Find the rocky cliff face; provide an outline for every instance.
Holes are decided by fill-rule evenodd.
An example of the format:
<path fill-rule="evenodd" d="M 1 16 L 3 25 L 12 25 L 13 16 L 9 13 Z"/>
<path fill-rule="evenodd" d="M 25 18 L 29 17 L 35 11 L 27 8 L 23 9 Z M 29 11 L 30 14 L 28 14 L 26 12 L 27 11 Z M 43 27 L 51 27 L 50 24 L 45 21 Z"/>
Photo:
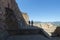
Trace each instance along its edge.
<path fill-rule="evenodd" d="M 28 25 L 29 23 L 28 24 L 29 19 L 29 15 L 28 17 L 27 13 L 22 13 L 23 17 Z"/>
<path fill-rule="evenodd" d="M 19 9 L 17 4 L 15 0 L 0 0 L 0 24 L 3 24 L 1 25 L 0 26 L 0 27 L 4 26 L 2 27 L 7 27 L 7 29 L 11 29 L 14 30 L 18 29 L 18 27 L 23 26 L 27 25 L 26 24 L 22 15 L 21 11 Z M 23 25 L 21 25 L 21 24 L 22 24 Z M 19 26 L 19 25 L 20 25 L 20 26 Z"/>
<path fill-rule="evenodd" d="M 34 26 L 37 26 L 39 28 L 45 29 L 43 30 L 46 31 L 51 37 L 52 35 L 52 34 L 56 29 L 58 27 L 55 26 L 51 23 L 35 23 Z"/>
<path fill-rule="evenodd" d="M 41 25 L 44 30 L 51 36 L 52 36 L 52 34 L 55 30 L 56 28 L 57 27 L 52 24 L 50 23 L 45 24 L 47 23 L 44 24 L 43 22 Z"/>

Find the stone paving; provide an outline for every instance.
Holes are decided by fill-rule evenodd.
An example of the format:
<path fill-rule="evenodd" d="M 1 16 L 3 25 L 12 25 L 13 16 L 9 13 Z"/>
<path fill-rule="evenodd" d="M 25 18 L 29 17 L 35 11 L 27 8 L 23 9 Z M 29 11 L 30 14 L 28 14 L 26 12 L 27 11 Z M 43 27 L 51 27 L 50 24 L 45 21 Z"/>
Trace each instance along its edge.
<path fill-rule="evenodd" d="M 7 40 L 60 40 L 60 37 L 55 37 L 47 38 L 42 35 L 36 34 L 38 35 L 18 35 L 9 37 Z"/>

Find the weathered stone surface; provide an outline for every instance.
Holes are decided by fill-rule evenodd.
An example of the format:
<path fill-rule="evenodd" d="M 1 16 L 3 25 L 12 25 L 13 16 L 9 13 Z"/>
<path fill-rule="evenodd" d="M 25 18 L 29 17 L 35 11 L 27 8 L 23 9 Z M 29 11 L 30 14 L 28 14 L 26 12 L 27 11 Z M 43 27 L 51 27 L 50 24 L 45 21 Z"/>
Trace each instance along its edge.
<path fill-rule="evenodd" d="M 27 13 L 22 13 L 23 17 L 25 20 L 27 24 L 29 24 L 28 21 L 29 21 L 29 17 Z"/>
<path fill-rule="evenodd" d="M 8 40 L 6 39 L 10 36 L 9 35 L 7 31 L 0 30 L 0 40 Z"/>
<path fill-rule="evenodd" d="M 12 34 L 16 34 L 17 33 L 19 29 L 22 29 L 19 27 L 23 27 L 22 28 L 26 26 L 27 25 L 24 18 L 23 19 L 22 13 L 19 9 L 17 4 L 15 0 L 0 0 L 0 30 L 4 30 L 3 31 L 5 30 L 6 31 L 7 29 L 8 33 Z M 3 37 L 2 36 L 2 38 L 3 38 Z"/>
<path fill-rule="evenodd" d="M 7 26 L 10 31 L 10 29 L 13 30 L 17 30 L 19 28 L 17 27 L 23 26 L 27 25 L 26 24 L 22 15 L 21 11 L 19 9 L 17 4 L 15 0 L 0 0 L 0 22 L 4 24 L 4 26 Z M 1 24 L 0 27 L 2 26 Z M 22 25 L 21 26 L 21 24 L 22 24 Z"/>
<path fill-rule="evenodd" d="M 51 37 L 52 35 L 52 34 L 56 29 L 57 27 L 50 23 L 34 23 L 34 26 L 37 26 L 39 28 L 45 29 L 43 30 L 46 31 Z"/>

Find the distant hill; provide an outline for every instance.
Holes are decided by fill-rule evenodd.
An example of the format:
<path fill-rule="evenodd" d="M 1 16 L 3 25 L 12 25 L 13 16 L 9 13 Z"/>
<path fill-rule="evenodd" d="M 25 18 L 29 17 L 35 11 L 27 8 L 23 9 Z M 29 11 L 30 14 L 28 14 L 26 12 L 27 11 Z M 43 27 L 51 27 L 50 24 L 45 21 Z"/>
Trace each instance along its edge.
<path fill-rule="evenodd" d="M 55 21 L 57 22 L 33 22 L 36 24 L 46 23 L 50 23 L 56 26 L 60 26 L 60 21 Z"/>
<path fill-rule="evenodd" d="M 52 22 L 52 24 L 56 26 L 60 26 L 60 22 Z"/>

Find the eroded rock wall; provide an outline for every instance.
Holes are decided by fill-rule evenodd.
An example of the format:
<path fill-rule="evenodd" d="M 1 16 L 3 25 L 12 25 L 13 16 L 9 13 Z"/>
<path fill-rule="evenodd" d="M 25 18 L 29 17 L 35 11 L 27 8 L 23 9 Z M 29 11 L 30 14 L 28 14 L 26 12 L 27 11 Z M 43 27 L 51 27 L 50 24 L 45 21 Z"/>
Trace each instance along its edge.
<path fill-rule="evenodd" d="M 22 26 L 25 26 L 26 24 L 21 12 L 19 9 L 17 4 L 15 0 L 0 0 L 0 23 L 3 25 L 0 25 L 1 28 L 1 26 L 5 27 L 6 26 L 15 30 L 16 29 L 18 29 L 18 27 Z M 23 25 L 21 25 L 21 24 L 22 24 Z M 19 26 L 19 25 L 20 25 L 20 26 Z"/>

